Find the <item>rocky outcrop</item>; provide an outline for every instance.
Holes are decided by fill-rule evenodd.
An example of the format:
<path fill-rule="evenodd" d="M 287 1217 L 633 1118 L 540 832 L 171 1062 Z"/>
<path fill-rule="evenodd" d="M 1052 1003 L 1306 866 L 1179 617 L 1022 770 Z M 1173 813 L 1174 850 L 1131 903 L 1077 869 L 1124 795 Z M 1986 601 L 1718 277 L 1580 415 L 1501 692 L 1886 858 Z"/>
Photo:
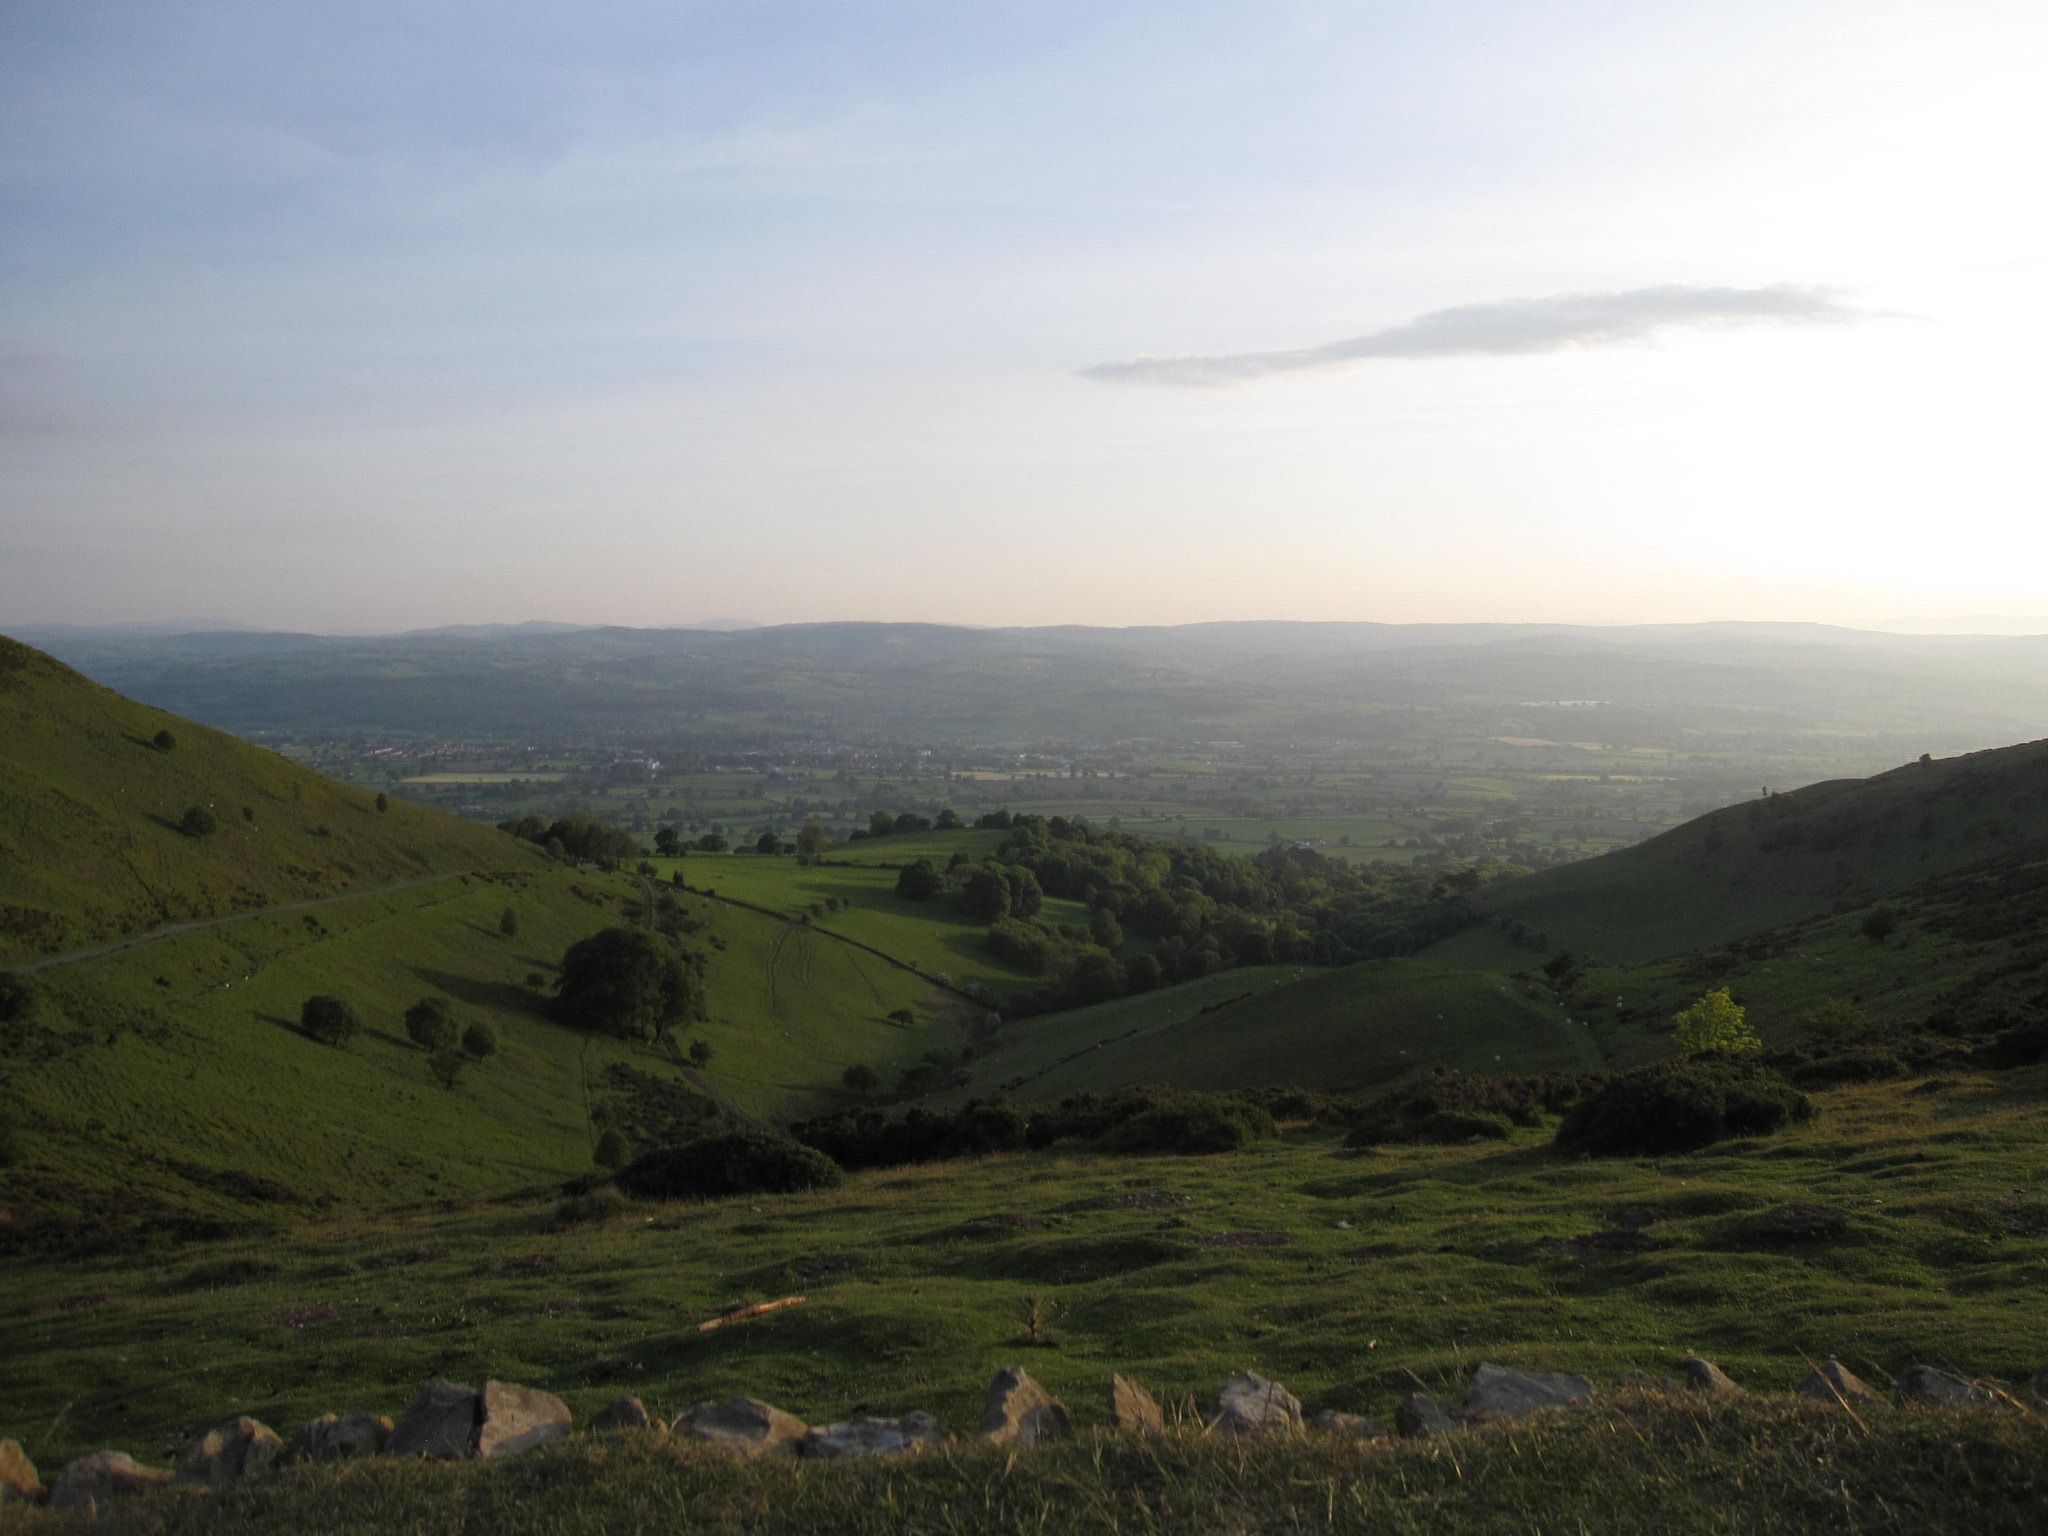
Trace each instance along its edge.
<path fill-rule="evenodd" d="M 1290 1432 L 1301 1428 L 1302 1412 L 1300 1402 L 1279 1385 L 1251 1372 L 1243 1372 L 1231 1378 L 1220 1391 L 1207 1427 L 1210 1432 L 1243 1435 Z"/>
<path fill-rule="evenodd" d="M 262 1423 L 247 1416 L 240 1416 L 206 1431 L 179 1462 L 175 1475 L 179 1480 L 213 1487 L 228 1484 L 265 1471 L 285 1447 L 280 1437 Z"/>
<path fill-rule="evenodd" d="M 1880 1395 L 1831 1356 L 1826 1362 L 1812 1370 L 1795 1388 L 1797 1395 L 1821 1402 L 1851 1407 L 1881 1402 Z"/>
<path fill-rule="evenodd" d="M 488 1380 L 482 1395 L 475 1454 L 485 1459 L 503 1459 L 570 1435 L 573 1419 L 567 1405 L 559 1398 L 534 1388 Z"/>
<path fill-rule="evenodd" d="M 1581 1376 L 1543 1372 L 1530 1372 L 1483 1363 L 1476 1370 L 1471 1384 L 1452 1412 L 1457 1419 L 1474 1422 L 1521 1418 L 1545 1410 L 1568 1407 L 1590 1400 L 1595 1391 L 1590 1380 Z"/>
<path fill-rule="evenodd" d="M 1163 1415 L 1157 1402 L 1144 1387 L 1118 1374 L 1112 1374 L 1110 1386 L 1110 1409 L 1112 1421 L 1117 1428 L 1142 1432 L 1160 1432 L 1165 1428 Z"/>
<path fill-rule="evenodd" d="M 35 1502 L 41 1498 L 44 1491 L 36 1467 L 17 1442 L 11 1439 L 0 1439 L 0 1503 L 15 1502 Z"/>
<path fill-rule="evenodd" d="M 1687 1358 L 1682 1368 L 1686 1387 L 1690 1390 L 1713 1396 L 1730 1397 L 1742 1395 L 1742 1389 L 1713 1363 L 1696 1356 Z"/>
<path fill-rule="evenodd" d="M 997 1372 L 989 1387 L 979 1433 L 983 1441 L 1027 1447 L 1056 1441 L 1072 1434 L 1072 1425 L 1067 1410 L 1019 1366 L 1009 1366 Z"/>
<path fill-rule="evenodd" d="M 637 1396 L 623 1395 L 616 1398 L 592 1418 L 590 1428 L 595 1432 L 613 1432 L 635 1430 L 661 1430 L 665 1427 L 650 1419 L 642 1402 Z"/>
<path fill-rule="evenodd" d="M 278 1465 L 363 1458 L 383 1454 L 393 1432 L 392 1421 L 387 1417 L 363 1411 L 339 1417 L 330 1412 L 302 1426 L 278 1457 Z"/>
<path fill-rule="evenodd" d="M 943 1430 L 931 1415 L 916 1410 L 898 1419 L 861 1419 L 811 1429 L 798 1444 L 798 1453 L 806 1457 L 829 1458 L 907 1454 L 944 1446 L 946 1438 Z"/>
<path fill-rule="evenodd" d="M 85 1509 L 168 1485 L 174 1480 L 171 1471 L 143 1466 L 121 1451 L 103 1450 L 70 1462 L 59 1472 L 50 1489 L 50 1507 L 57 1509 Z"/>
<path fill-rule="evenodd" d="M 387 1441 L 386 1455 L 451 1460 L 472 1456 L 482 1409 L 481 1394 L 468 1387 L 438 1379 L 427 1384 L 403 1413 Z"/>
<path fill-rule="evenodd" d="M 747 1456 L 795 1455 L 799 1444 L 811 1432 L 803 1422 L 763 1401 L 749 1398 L 733 1398 L 718 1402 L 697 1403 L 673 1421 L 672 1432 L 679 1437 L 713 1443 L 728 1451 Z"/>
<path fill-rule="evenodd" d="M 2008 1411 L 2023 1411 L 2022 1404 L 2001 1389 L 1923 1364 L 1910 1366 L 1901 1373 L 1895 1385 L 1894 1400 L 1901 1404 L 1950 1408 L 1982 1407 Z"/>

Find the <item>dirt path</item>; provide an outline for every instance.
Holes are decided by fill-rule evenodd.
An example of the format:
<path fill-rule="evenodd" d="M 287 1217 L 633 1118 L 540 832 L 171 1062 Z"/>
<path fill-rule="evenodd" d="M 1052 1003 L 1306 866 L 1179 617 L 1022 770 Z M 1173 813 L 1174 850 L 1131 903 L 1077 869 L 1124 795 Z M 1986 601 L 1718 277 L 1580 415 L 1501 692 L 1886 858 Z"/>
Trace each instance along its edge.
<path fill-rule="evenodd" d="M 348 901 L 377 897 L 463 877 L 463 872 L 453 872 L 371 889 L 248 910 L 213 919 L 170 925 L 108 943 L 12 967 L 15 974 L 25 974 L 146 945 L 169 937 L 273 915 L 329 906 Z"/>

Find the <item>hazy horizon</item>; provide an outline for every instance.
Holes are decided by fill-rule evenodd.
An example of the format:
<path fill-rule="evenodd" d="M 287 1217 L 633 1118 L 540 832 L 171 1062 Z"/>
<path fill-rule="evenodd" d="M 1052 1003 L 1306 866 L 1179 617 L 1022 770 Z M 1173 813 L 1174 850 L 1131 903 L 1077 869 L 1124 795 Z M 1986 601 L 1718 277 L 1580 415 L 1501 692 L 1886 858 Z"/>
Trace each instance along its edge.
<path fill-rule="evenodd" d="M 660 626 L 728 612 L 758 620 L 1131 625 L 1265 618 L 1465 623 L 1814 622 L 1906 632 L 2048 630 L 2048 468 L 2032 446 L 2045 406 L 2048 213 L 2023 193 L 2048 126 L 2048 11 L 2007 0 L 1453 3 L 939 6 L 920 0 L 361 6 L 81 2 L 0 18 L 0 611 L 18 624 L 154 623 L 200 613 L 255 627 L 355 634 L 526 620 Z"/>

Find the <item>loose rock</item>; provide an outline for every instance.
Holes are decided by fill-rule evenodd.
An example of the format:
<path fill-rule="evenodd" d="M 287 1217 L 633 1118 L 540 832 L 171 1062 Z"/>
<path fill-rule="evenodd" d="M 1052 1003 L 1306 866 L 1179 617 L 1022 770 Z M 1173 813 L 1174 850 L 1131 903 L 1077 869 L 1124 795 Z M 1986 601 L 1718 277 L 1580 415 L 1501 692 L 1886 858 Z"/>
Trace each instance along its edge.
<path fill-rule="evenodd" d="M 1150 1393 L 1140 1385 L 1120 1375 L 1112 1374 L 1110 1389 L 1110 1407 L 1113 1424 L 1121 1429 L 1149 1432 L 1163 1431 L 1165 1426 L 1161 1409 Z"/>
<path fill-rule="evenodd" d="M 1282 1387 L 1254 1373 L 1245 1372 L 1232 1377 L 1219 1392 L 1215 1410 L 1208 1423 L 1211 1432 L 1245 1435 L 1293 1431 L 1302 1425 L 1302 1412 L 1300 1402 Z"/>
<path fill-rule="evenodd" d="M 1687 1389 L 1711 1395 L 1729 1397 L 1742 1395 L 1742 1389 L 1711 1362 L 1695 1356 L 1687 1359 L 1682 1365 Z"/>
<path fill-rule="evenodd" d="M 35 1466 L 17 1442 L 11 1439 L 0 1439 L 0 1502 L 34 1502 L 40 1499 L 44 1490 Z"/>
<path fill-rule="evenodd" d="M 1477 1369 L 1470 1387 L 1453 1411 L 1458 1418 L 1476 1421 L 1519 1418 L 1535 1412 L 1575 1405 L 1591 1398 L 1595 1389 L 1586 1377 L 1558 1373 L 1528 1372 L 1483 1362 Z"/>
<path fill-rule="evenodd" d="M 2023 1406 L 2006 1392 L 1981 1382 L 1969 1380 L 1928 1365 L 1912 1365 L 1902 1372 L 1895 1386 L 1894 1398 L 1897 1403 L 1949 1408 L 1964 1407 L 1985 1407 L 2008 1411 L 2021 1411 Z"/>
<path fill-rule="evenodd" d="M 57 1509 L 86 1508 L 169 1484 L 174 1479 L 171 1471 L 142 1466 L 122 1451 L 102 1450 L 67 1464 L 57 1475 L 50 1491 L 50 1506 Z"/>
<path fill-rule="evenodd" d="M 1403 1400 L 1394 1411 L 1397 1432 L 1404 1438 L 1429 1438 L 1453 1434 L 1458 1426 L 1435 1399 L 1424 1394 L 1416 1393 Z"/>
<path fill-rule="evenodd" d="M 616 1398 L 592 1418 L 590 1427 L 595 1432 L 608 1432 L 651 1429 L 662 1430 L 663 1426 L 651 1420 L 641 1400 L 637 1396 L 623 1395 Z"/>
<path fill-rule="evenodd" d="M 997 1372 L 990 1385 L 980 1429 L 981 1439 L 996 1444 L 1012 1444 L 1022 1447 L 1048 1443 L 1070 1436 L 1073 1427 L 1066 1409 L 1019 1366 L 1009 1366 Z"/>
<path fill-rule="evenodd" d="M 218 1487 L 264 1471 L 285 1447 L 280 1437 L 259 1421 L 241 1415 L 204 1433 L 180 1462 L 175 1472 L 178 1480 Z"/>
<path fill-rule="evenodd" d="M 396 1457 L 421 1457 L 435 1459 L 463 1459 L 475 1454 L 477 1429 L 482 1415 L 481 1395 L 469 1387 L 437 1379 L 428 1384 L 402 1414 L 387 1442 L 386 1454 Z"/>
<path fill-rule="evenodd" d="M 731 1452 L 752 1457 L 795 1454 L 799 1443 L 811 1432 L 802 1421 L 762 1401 L 749 1398 L 734 1398 L 723 1401 L 700 1403 L 683 1412 L 672 1424 L 672 1433 L 685 1438 L 712 1442 Z"/>
<path fill-rule="evenodd" d="M 1313 1421 L 1315 1430 L 1335 1437 L 1363 1440 L 1386 1439 L 1390 1433 L 1384 1423 L 1364 1417 L 1331 1410 L 1322 1410 Z"/>
<path fill-rule="evenodd" d="M 389 1417 L 358 1411 L 342 1418 L 330 1413 L 306 1423 L 278 1456 L 278 1465 L 295 1464 L 299 1462 L 339 1460 L 375 1456 L 383 1453 L 394 1430 Z"/>
<path fill-rule="evenodd" d="M 861 1419 L 811 1429 L 798 1444 L 798 1454 L 806 1457 L 827 1458 L 906 1454 L 944 1446 L 946 1435 L 935 1419 L 926 1413 L 914 1411 L 898 1419 Z"/>
<path fill-rule="evenodd" d="M 1813 1370 L 1795 1388 L 1796 1394 L 1821 1402 L 1848 1406 L 1858 1403 L 1875 1403 L 1881 1401 L 1878 1393 L 1832 1358 Z"/>
<path fill-rule="evenodd" d="M 488 1380 L 481 1398 L 482 1412 L 478 1430 L 476 1455 L 489 1459 L 502 1459 L 569 1435 L 573 1420 L 567 1405 L 559 1398 L 534 1388 Z"/>

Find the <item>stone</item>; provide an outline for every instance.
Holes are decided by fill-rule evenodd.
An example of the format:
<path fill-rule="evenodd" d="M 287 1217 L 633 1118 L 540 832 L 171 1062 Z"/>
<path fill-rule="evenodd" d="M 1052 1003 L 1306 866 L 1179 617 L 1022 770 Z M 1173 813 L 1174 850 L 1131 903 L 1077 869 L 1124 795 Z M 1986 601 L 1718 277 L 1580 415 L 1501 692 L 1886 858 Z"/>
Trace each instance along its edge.
<path fill-rule="evenodd" d="M 171 1471 L 139 1465 L 128 1454 L 114 1450 L 103 1450 L 70 1462 L 58 1473 L 50 1489 L 50 1507 L 57 1509 L 88 1509 L 115 1499 L 128 1497 L 170 1484 L 174 1480 Z"/>
<path fill-rule="evenodd" d="M 475 1452 L 480 1458 L 499 1459 L 516 1455 L 570 1434 L 573 1421 L 570 1410 L 561 1399 L 538 1389 L 488 1380 L 481 1399 L 482 1409 Z"/>
<path fill-rule="evenodd" d="M 697 1403 L 673 1421 L 672 1432 L 680 1437 L 711 1442 L 726 1450 L 751 1457 L 796 1454 L 799 1443 L 811 1432 L 802 1421 L 762 1401 L 749 1398 L 733 1398 L 718 1402 Z"/>
<path fill-rule="evenodd" d="M 1453 1434 L 1459 1427 L 1434 1398 L 1417 1392 L 1403 1400 L 1395 1410 L 1396 1431 L 1404 1438 L 1430 1438 Z"/>
<path fill-rule="evenodd" d="M 910 1454 L 945 1445 L 945 1432 L 929 1414 L 913 1411 L 898 1419 L 860 1419 L 811 1429 L 798 1444 L 798 1454 L 805 1457 L 828 1458 Z"/>
<path fill-rule="evenodd" d="M 2001 1389 L 1926 1365 L 1912 1365 L 1902 1372 L 1895 1386 L 1894 1399 L 1898 1403 L 1947 1408 L 1982 1407 L 2006 1411 L 2023 1411 L 2020 1403 Z"/>
<path fill-rule="evenodd" d="M 205 1432 L 178 1463 L 175 1476 L 182 1481 L 218 1487 L 263 1472 L 285 1447 L 281 1438 L 261 1422 L 247 1416 L 239 1416 Z"/>
<path fill-rule="evenodd" d="M 1742 1389 L 1714 1364 L 1702 1358 L 1694 1356 L 1686 1359 L 1682 1368 L 1686 1387 L 1690 1390 L 1715 1396 L 1730 1397 L 1743 1395 Z"/>
<path fill-rule="evenodd" d="M 1482 1362 L 1477 1368 L 1470 1386 L 1453 1411 L 1457 1418 L 1473 1421 L 1515 1419 L 1546 1410 L 1572 1406 L 1589 1400 L 1595 1391 L 1591 1382 L 1582 1376 L 1543 1372 L 1529 1372 Z"/>
<path fill-rule="evenodd" d="M 1319 1432 L 1338 1438 L 1372 1440 L 1390 1438 L 1390 1432 L 1383 1423 L 1365 1417 L 1324 1409 L 1314 1418 L 1313 1427 Z"/>
<path fill-rule="evenodd" d="M 1798 1395 L 1821 1402 L 1849 1406 L 1857 1402 L 1874 1403 L 1881 1401 L 1878 1393 L 1840 1364 L 1838 1360 L 1832 1358 L 1813 1370 L 1794 1388 Z"/>
<path fill-rule="evenodd" d="M 661 1431 L 666 1427 L 650 1419 L 642 1402 L 637 1396 L 623 1395 L 616 1398 L 592 1418 L 590 1427 L 595 1432 L 611 1432 L 649 1429 Z"/>
<path fill-rule="evenodd" d="M 1067 1410 L 1019 1366 L 1008 1366 L 997 1372 L 990 1384 L 980 1428 L 981 1439 L 991 1443 L 1028 1447 L 1052 1442 L 1069 1436 L 1073 1429 Z"/>
<path fill-rule="evenodd" d="M 1230 1378 L 1219 1392 L 1215 1410 L 1208 1422 L 1208 1431 L 1242 1435 L 1292 1431 L 1300 1428 L 1302 1421 L 1301 1403 L 1282 1387 L 1254 1373 L 1244 1372 Z"/>
<path fill-rule="evenodd" d="M 387 1417 L 366 1412 L 359 1412 L 341 1417 L 329 1413 L 307 1423 L 297 1432 L 278 1457 L 278 1465 L 362 1458 L 383 1454 L 393 1432 L 392 1421 Z"/>
<path fill-rule="evenodd" d="M 44 1490 L 35 1466 L 17 1442 L 11 1439 L 0 1439 L 0 1503 L 39 1501 Z"/>
<path fill-rule="evenodd" d="M 1142 1432 L 1162 1432 L 1165 1427 L 1163 1415 L 1157 1402 L 1145 1388 L 1121 1375 L 1112 1374 L 1110 1388 L 1110 1407 L 1112 1422 L 1117 1428 Z"/>
<path fill-rule="evenodd" d="M 403 1413 L 387 1440 L 385 1455 L 451 1460 L 475 1455 L 476 1436 L 482 1410 L 481 1395 L 469 1387 L 437 1379 L 428 1383 Z"/>

